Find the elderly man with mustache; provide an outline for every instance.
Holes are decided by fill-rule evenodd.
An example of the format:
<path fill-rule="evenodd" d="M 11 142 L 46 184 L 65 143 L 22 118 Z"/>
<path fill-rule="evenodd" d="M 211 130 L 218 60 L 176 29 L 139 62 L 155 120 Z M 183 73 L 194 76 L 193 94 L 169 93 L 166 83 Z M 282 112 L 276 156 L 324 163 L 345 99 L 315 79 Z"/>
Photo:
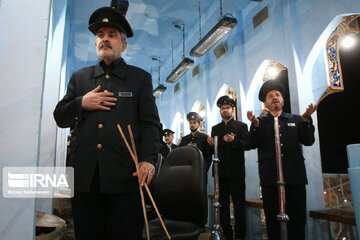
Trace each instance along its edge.
<path fill-rule="evenodd" d="M 311 114 L 316 110 L 316 106 L 310 104 L 302 116 L 295 114 L 286 113 L 283 111 L 285 90 L 281 82 L 277 80 L 268 80 L 262 86 L 259 93 L 259 100 L 264 103 L 269 112 L 263 113 L 260 117 L 256 118 L 252 111 L 247 112 L 248 119 L 252 122 L 247 143 L 247 148 L 252 149 L 258 148 L 258 163 L 260 179 L 268 237 L 269 240 L 276 240 L 280 239 L 280 225 L 277 216 L 279 212 L 278 201 L 277 175 L 274 126 L 274 118 L 278 116 L 282 166 L 285 185 L 286 212 L 290 219 L 287 223 L 287 227 L 288 239 L 295 240 L 305 240 L 306 210 L 306 193 L 305 186 L 307 183 L 307 179 L 303 155 L 301 145 L 309 146 L 314 143 L 314 128 L 311 118 Z"/>
<path fill-rule="evenodd" d="M 65 97 L 58 103 L 54 112 L 55 119 L 59 127 L 72 129 L 70 162 L 75 172 L 75 192 L 72 204 L 75 223 L 75 234 L 77 240 L 102 239 L 140 239 L 144 222 L 139 191 L 138 182 L 142 185 L 150 183 L 155 170 L 154 165 L 158 155 L 160 124 L 158 113 L 153 94 L 151 75 L 143 70 L 134 66 L 127 65 L 121 56 L 127 46 L 127 37 L 132 37 L 133 33 L 129 24 L 123 15 L 115 9 L 107 6 L 94 11 L 89 20 L 89 30 L 96 36 L 95 47 L 100 60 L 97 65 L 81 69 L 72 74 Z M 121 125 L 129 142 L 130 141 L 126 126 L 131 125 L 139 158 L 139 176 L 137 176 L 134 163 L 117 129 L 117 124 Z"/>

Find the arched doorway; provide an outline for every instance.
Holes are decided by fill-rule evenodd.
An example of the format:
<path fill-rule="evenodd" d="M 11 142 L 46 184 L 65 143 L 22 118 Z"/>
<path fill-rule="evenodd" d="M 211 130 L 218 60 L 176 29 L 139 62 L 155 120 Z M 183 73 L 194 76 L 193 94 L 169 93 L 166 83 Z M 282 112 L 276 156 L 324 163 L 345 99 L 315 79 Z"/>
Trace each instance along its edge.
<path fill-rule="evenodd" d="M 288 78 L 288 74 L 287 67 L 274 60 L 264 59 L 258 67 L 252 79 L 251 83 L 247 92 L 246 101 L 244 104 L 245 108 L 249 110 L 253 110 L 255 115 L 257 116 L 261 115 L 264 109 L 264 104 L 259 101 L 258 96 L 259 90 L 264 82 L 271 80 L 278 80 L 282 82 L 284 86 L 286 92 L 284 98 L 285 103 L 284 108 L 286 112 L 291 113 L 291 109 Z M 260 193 L 259 178 L 258 171 L 254 170 L 258 168 L 258 163 L 255 161 L 246 161 L 246 183 L 251 187 L 247 188 L 247 195 L 251 195 L 254 198 L 260 198 Z M 257 149 L 250 151 L 245 151 L 245 159 L 258 159 Z M 248 122 L 246 124 L 252 124 L 247 119 L 245 110 L 242 115 L 243 119 Z"/>
<path fill-rule="evenodd" d="M 200 128 L 199 131 L 203 133 L 205 133 L 206 125 L 206 113 L 205 108 L 203 104 L 201 104 L 198 109 L 197 111 L 202 118 L 203 116 L 203 120 L 200 124 Z"/>
<path fill-rule="evenodd" d="M 347 144 L 360 143 L 360 125 L 357 123 L 356 116 L 359 106 L 358 92 L 360 88 L 360 19 L 360 15 L 351 15 L 343 18 L 341 22 L 335 29 L 329 38 L 326 45 L 328 70 L 329 86 L 320 99 L 318 103 L 317 115 L 318 119 L 318 128 L 320 140 L 320 150 L 323 173 L 347 173 L 348 163 L 346 149 Z M 352 43 L 352 46 L 346 45 Z"/>
<path fill-rule="evenodd" d="M 181 113 L 179 112 L 177 112 L 174 117 L 171 125 L 171 129 L 175 132 L 174 135 L 174 142 L 175 144 L 179 144 L 184 133 L 183 118 Z"/>

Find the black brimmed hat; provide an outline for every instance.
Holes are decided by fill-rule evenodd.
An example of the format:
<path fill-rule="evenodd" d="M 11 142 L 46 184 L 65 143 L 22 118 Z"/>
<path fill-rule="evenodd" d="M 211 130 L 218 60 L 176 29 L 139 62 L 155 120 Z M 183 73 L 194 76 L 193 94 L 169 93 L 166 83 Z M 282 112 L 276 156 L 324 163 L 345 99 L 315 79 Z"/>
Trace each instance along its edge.
<path fill-rule="evenodd" d="M 203 118 L 196 112 L 191 112 L 187 114 L 187 119 L 188 121 L 193 120 L 195 120 L 199 122 L 203 121 Z"/>
<path fill-rule="evenodd" d="M 172 130 L 168 129 L 164 129 L 163 131 L 162 129 L 162 134 L 163 136 L 168 135 L 173 135 L 174 133 Z"/>
<path fill-rule="evenodd" d="M 132 37 L 133 35 L 132 29 L 131 29 L 130 25 L 124 16 L 117 10 L 111 7 L 103 7 L 98 9 L 93 12 L 89 19 L 89 23 L 88 28 L 95 36 L 100 27 L 112 27 L 117 29 L 121 32 L 126 34 L 128 38 Z"/>
<path fill-rule="evenodd" d="M 279 90 L 282 95 L 284 98 L 284 94 L 285 90 L 283 85 L 280 81 L 276 80 L 269 80 L 262 84 L 259 92 L 259 96 L 258 96 L 260 101 L 265 102 L 266 100 L 267 93 L 273 90 Z"/>
<path fill-rule="evenodd" d="M 222 105 L 227 104 L 233 106 L 231 107 L 235 107 L 235 103 L 234 99 L 233 99 L 227 95 L 220 97 L 217 102 L 217 106 L 220 108 Z"/>

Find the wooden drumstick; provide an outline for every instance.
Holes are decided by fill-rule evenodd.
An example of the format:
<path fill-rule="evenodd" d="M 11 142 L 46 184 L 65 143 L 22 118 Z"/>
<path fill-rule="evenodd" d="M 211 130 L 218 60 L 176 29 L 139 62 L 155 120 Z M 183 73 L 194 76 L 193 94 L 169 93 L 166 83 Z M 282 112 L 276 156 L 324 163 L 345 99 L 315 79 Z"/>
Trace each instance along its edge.
<path fill-rule="evenodd" d="M 141 197 L 141 201 L 142 205 L 144 218 L 145 222 L 146 230 L 147 240 L 150 240 L 149 231 L 149 229 L 147 217 L 145 204 L 144 195 L 141 187 L 139 182 L 139 188 Z M 119 124 L 117 126 L 124 141 L 135 163 L 136 170 L 138 177 L 139 175 L 139 168 L 136 156 L 132 151 L 129 145 L 121 128 Z M 133 138 L 132 141 L 133 143 Z M 136 155 L 136 150 L 135 153 Z"/>
<path fill-rule="evenodd" d="M 133 151 L 130 147 L 121 128 L 119 124 L 117 126 L 122 137 L 134 161 L 136 168 L 136 170 L 139 177 L 139 166 L 137 154 L 134 139 L 130 125 L 128 125 L 128 129 L 132 145 Z M 164 230 L 169 240 L 171 238 L 168 232 L 161 216 L 156 205 L 151 193 L 146 183 L 145 184 L 145 188 L 147 192 L 155 210 Z M 145 204 L 143 204 L 144 217 L 145 219 L 147 232 L 148 240 L 149 238 L 148 225 L 145 207 Z M 140 192 L 143 201 L 144 196 L 143 195 L 142 189 L 139 182 Z"/>
<path fill-rule="evenodd" d="M 168 232 L 161 216 L 158 210 L 154 200 L 150 191 L 146 183 L 145 184 L 145 189 L 146 189 L 150 199 L 156 212 L 159 219 L 168 238 L 168 239 L 172 239 L 171 238 Z M 137 155 L 136 148 L 133 135 L 132 132 L 131 125 L 128 125 L 128 129 L 130 137 L 132 143 L 133 151 L 135 157 L 134 160 L 136 165 L 138 166 L 138 159 Z"/>

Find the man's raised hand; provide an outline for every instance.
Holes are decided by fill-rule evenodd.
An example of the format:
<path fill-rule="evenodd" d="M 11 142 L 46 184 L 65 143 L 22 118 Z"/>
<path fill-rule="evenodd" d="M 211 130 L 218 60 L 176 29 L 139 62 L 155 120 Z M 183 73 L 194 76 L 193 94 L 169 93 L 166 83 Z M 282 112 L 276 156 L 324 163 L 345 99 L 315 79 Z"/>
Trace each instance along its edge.
<path fill-rule="evenodd" d="M 247 114 L 247 118 L 252 122 L 255 127 L 259 127 L 259 119 L 255 117 L 255 114 L 254 116 L 253 111 L 248 111 Z"/>
<path fill-rule="evenodd" d="M 305 112 L 302 116 L 303 121 L 308 122 L 309 122 L 311 115 L 315 112 L 317 107 L 316 105 L 311 104 L 309 105 L 308 106 Z"/>

